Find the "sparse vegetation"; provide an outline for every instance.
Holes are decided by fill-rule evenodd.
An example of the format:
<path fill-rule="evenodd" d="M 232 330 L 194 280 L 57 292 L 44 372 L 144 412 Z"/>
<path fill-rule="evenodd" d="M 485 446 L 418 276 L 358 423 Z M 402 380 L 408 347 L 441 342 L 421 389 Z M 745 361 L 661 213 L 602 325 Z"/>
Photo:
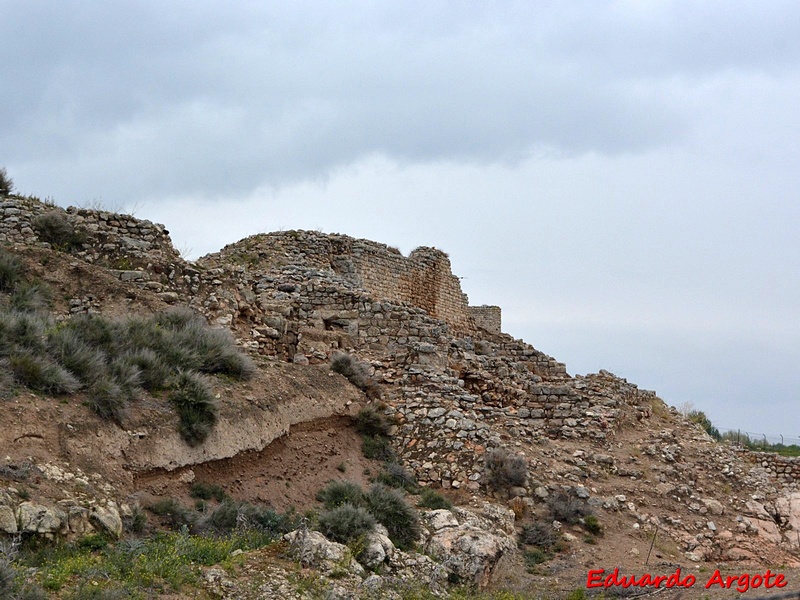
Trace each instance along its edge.
<path fill-rule="evenodd" d="M 186 533 L 162 533 L 147 539 L 124 540 L 102 549 L 95 549 L 78 543 L 49 545 L 36 550 L 20 553 L 19 569 L 35 569 L 35 578 L 44 589 L 61 597 L 76 599 L 90 598 L 107 600 L 120 599 L 146 600 L 167 593 L 180 595 L 186 587 L 199 585 L 202 567 L 214 565 L 229 559 L 235 550 L 252 550 L 266 546 L 275 539 L 274 535 L 252 529 L 236 531 L 222 535 L 190 535 Z M 40 595 L 1 596 L 15 600 L 39 600 L 49 597 L 38 588 Z"/>
<path fill-rule="evenodd" d="M 585 530 L 593 536 L 598 536 L 603 534 L 603 528 L 596 516 L 592 514 L 588 514 L 583 520 L 583 526 Z"/>
<path fill-rule="evenodd" d="M 369 515 L 373 526 L 376 521 L 385 526 L 393 543 L 401 549 L 409 549 L 420 534 L 419 520 L 416 511 L 405 499 L 400 491 L 379 483 L 373 484 L 366 493 L 357 485 L 351 482 L 338 481 L 330 483 L 318 493 L 317 497 L 327 509 L 319 517 L 320 529 L 325 535 L 336 541 L 347 540 L 344 543 L 354 540 L 370 530 L 372 526 L 368 527 L 362 513 Z M 333 532 L 334 537 L 328 535 L 329 530 Z M 346 528 L 352 526 L 352 531 Z"/>
<path fill-rule="evenodd" d="M 206 517 L 197 522 L 195 529 L 199 532 L 212 532 L 218 534 L 230 533 L 237 530 L 242 531 L 250 530 L 259 532 L 272 538 L 276 538 L 297 526 L 297 519 L 291 514 L 282 515 L 271 509 L 244 502 L 238 502 L 227 498 Z"/>
<path fill-rule="evenodd" d="M 14 255 L 4 250 L 0 250 L 0 292 L 10 292 L 23 280 L 24 268 L 22 262 Z"/>
<path fill-rule="evenodd" d="M 392 463 L 396 461 L 396 456 L 391 446 L 389 439 L 383 436 L 365 436 L 362 441 L 362 452 L 366 458 Z"/>
<path fill-rule="evenodd" d="M 172 529 L 179 530 L 182 528 L 191 526 L 195 520 L 195 516 L 192 511 L 181 504 L 176 500 L 172 498 L 164 498 L 147 507 L 150 512 L 162 518 L 163 523 Z"/>
<path fill-rule="evenodd" d="M 502 449 L 493 449 L 486 453 L 484 464 L 485 466 L 485 481 L 489 488 L 498 491 L 502 491 L 507 490 L 512 487 L 520 487 L 525 485 L 527 478 L 527 462 L 522 456 L 515 456 Z"/>
<path fill-rule="evenodd" d="M 197 499 L 208 500 L 213 499 L 220 503 L 226 500 L 228 497 L 223 488 L 216 484 L 209 484 L 201 482 L 195 482 L 191 485 L 190 492 L 190 496 Z"/>
<path fill-rule="evenodd" d="M 72 394 L 82 389 L 86 391 L 86 405 L 99 416 L 122 425 L 128 406 L 138 398 L 143 390 L 154 392 L 165 388 L 170 390 L 169 400 L 180 417 L 179 431 L 189 445 L 198 445 L 204 441 L 216 422 L 216 405 L 210 382 L 201 373 L 224 374 L 237 379 L 248 379 L 256 370 L 249 357 L 239 351 L 230 333 L 210 328 L 201 317 L 187 308 L 176 308 L 145 318 L 110 319 L 99 315 L 80 314 L 57 324 L 47 312 L 51 296 L 48 288 L 40 283 L 26 281 L 21 261 L 6 252 L 0 253 L 0 357 L 4 395 L 16 385 L 51 395 Z"/>

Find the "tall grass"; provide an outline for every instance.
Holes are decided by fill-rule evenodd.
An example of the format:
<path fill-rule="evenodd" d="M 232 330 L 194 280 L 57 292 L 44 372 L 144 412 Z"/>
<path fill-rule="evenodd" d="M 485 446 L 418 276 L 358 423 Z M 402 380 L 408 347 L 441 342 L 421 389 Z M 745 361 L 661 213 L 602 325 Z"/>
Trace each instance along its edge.
<path fill-rule="evenodd" d="M 179 430 L 185 441 L 192 446 L 202 443 L 216 424 L 217 410 L 211 383 L 203 374 L 224 374 L 237 379 L 248 379 L 256 372 L 253 362 L 235 346 L 235 341 L 229 332 L 210 328 L 200 315 L 187 308 L 176 308 L 148 317 L 113 319 L 98 315 L 77 315 L 58 323 L 47 313 L 48 295 L 45 288 L 35 282 L 25 282 L 19 272 L 22 263 L 0 251 L 0 327 L 0 380 L 8 387 L 24 387 L 50 395 L 71 394 L 83 389 L 86 393 L 86 404 L 99 416 L 122 424 L 128 406 L 145 391 L 170 390 L 169 399 L 180 418 Z"/>

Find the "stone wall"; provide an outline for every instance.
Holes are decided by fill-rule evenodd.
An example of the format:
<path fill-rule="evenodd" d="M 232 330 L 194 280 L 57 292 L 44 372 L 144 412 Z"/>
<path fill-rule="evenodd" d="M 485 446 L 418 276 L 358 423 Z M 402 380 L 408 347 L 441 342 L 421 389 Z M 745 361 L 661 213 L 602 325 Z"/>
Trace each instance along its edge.
<path fill-rule="evenodd" d="M 220 252 L 202 258 L 204 262 L 219 264 L 243 264 L 257 272 L 265 272 L 280 266 L 300 264 L 322 270 L 328 269 L 366 291 L 374 299 L 407 304 L 423 309 L 432 317 L 443 321 L 456 331 L 463 332 L 475 331 L 475 326 L 466 295 L 462 292 L 458 278 L 452 274 L 450 262 L 445 252 L 429 247 L 418 247 L 406 258 L 399 251 L 383 244 L 338 234 L 325 234 L 307 231 L 285 231 L 253 236 L 226 247 Z"/>
<path fill-rule="evenodd" d="M 778 479 L 788 483 L 800 483 L 800 457 L 794 457 L 782 456 L 774 453 L 758 452 L 752 453 L 752 460 Z"/>
<path fill-rule="evenodd" d="M 482 329 L 490 333 L 497 334 L 501 334 L 501 310 L 500 306 L 482 305 L 480 306 L 473 306 L 469 307 L 470 313 L 477 327 Z"/>
<path fill-rule="evenodd" d="M 51 246 L 42 235 L 38 223 L 41 218 L 48 217 L 80 234 L 82 243 L 76 245 L 70 252 L 91 263 L 97 262 L 116 270 L 131 270 L 137 267 L 159 270 L 171 264 L 182 262 L 169 237 L 169 232 L 162 225 L 128 215 L 71 207 L 65 209 L 29 198 L 19 197 L 0 198 L 0 242 L 33 245 Z"/>

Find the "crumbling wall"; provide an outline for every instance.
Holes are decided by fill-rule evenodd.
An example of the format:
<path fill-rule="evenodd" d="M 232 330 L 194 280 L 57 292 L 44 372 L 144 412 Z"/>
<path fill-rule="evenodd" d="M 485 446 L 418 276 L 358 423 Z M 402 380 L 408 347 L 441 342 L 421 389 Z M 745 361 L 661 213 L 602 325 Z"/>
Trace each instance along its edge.
<path fill-rule="evenodd" d="M 479 328 L 493 334 L 501 334 L 501 309 L 499 306 L 487 305 L 480 306 L 470 306 L 469 310 L 475 324 Z"/>
<path fill-rule="evenodd" d="M 788 483 L 800 483 L 800 457 L 784 456 L 773 453 L 761 452 L 756 452 L 752 454 L 753 460 L 768 472 L 778 479 Z"/>
<path fill-rule="evenodd" d="M 367 292 L 376 301 L 386 300 L 396 303 L 406 303 L 424 310 L 432 317 L 445 322 L 456 332 L 475 332 L 475 325 L 468 303 L 468 299 L 461 289 L 459 279 L 452 274 L 449 259 L 445 253 L 435 248 L 419 247 L 406 258 L 397 250 L 384 244 L 337 234 L 325 234 L 307 231 L 285 231 L 254 236 L 225 247 L 221 252 L 204 257 L 203 261 L 216 264 L 243 264 L 255 272 L 265 272 L 278 267 L 296 264 L 323 270 L 328 269 Z"/>

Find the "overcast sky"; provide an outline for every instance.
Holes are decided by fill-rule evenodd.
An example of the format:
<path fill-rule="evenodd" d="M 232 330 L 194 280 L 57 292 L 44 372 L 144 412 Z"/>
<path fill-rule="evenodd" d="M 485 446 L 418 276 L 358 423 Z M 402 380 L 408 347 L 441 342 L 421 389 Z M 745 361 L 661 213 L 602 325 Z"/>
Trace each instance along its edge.
<path fill-rule="evenodd" d="M 316 229 L 367 238 L 398 246 L 405 254 L 422 244 L 447 251 L 471 303 L 503 306 L 504 330 L 565 362 L 571 374 L 607 369 L 659 394 L 669 404 L 693 403 L 721 427 L 800 438 L 800 167 L 800 2 L 709 1 L 395 2 L 100 2 L 0 0 L 0 160 L 21 192 L 51 198 L 61 205 L 100 205 L 166 224 L 178 249 L 195 258 L 251 234 L 282 229 Z"/>

